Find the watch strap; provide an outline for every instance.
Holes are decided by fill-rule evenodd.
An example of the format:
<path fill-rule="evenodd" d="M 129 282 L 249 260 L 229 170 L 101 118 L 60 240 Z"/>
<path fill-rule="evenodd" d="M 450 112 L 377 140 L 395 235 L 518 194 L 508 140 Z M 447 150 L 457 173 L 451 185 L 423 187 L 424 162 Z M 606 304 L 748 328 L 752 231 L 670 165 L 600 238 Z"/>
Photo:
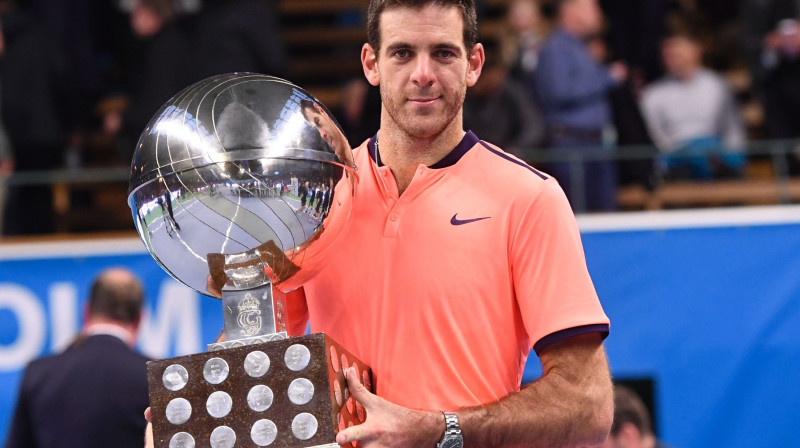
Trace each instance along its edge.
<path fill-rule="evenodd" d="M 437 448 L 441 446 L 446 440 L 455 438 L 461 440 L 463 439 L 457 415 L 455 413 L 447 411 L 442 411 L 445 419 L 445 431 L 442 440 L 437 444 Z"/>

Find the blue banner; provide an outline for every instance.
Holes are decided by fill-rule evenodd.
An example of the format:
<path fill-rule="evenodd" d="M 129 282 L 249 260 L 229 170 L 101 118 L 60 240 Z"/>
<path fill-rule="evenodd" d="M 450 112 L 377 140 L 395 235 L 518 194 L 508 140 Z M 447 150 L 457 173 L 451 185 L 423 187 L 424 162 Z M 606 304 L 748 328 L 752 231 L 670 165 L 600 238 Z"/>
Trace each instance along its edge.
<path fill-rule="evenodd" d="M 60 351 L 70 343 L 80 330 L 91 283 L 99 271 L 114 266 L 122 266 L 134 272 L 144 282 L 146 303 L 139 336 L 138 349 L 152 358 L 163 358 L 204 351 L 206 344 L 214 340 L 222 328 L 221 302 L 194 292 L 167 275 L 144 249 L 140 240 L 132 239 L 81 241 L 67 243 L 0 246 L 0 441 L 4 440 L 11 417 L 22 372 L 29 361 L 37 357 Z"/>

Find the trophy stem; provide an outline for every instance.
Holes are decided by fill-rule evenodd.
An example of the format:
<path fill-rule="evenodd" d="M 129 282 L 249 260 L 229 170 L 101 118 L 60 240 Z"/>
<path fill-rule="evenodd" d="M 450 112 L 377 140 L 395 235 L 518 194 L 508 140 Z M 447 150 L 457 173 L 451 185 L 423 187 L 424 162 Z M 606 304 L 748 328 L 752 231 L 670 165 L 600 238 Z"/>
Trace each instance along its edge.
<path fill-rule="evenodd" d="M 285 319 L 285 305 L 283 301 L 284 295 L 275 290 L 271 282 L 267 280 L 260 285 L 242 288 L 229 284 L 222 289 L 222 301 L 226 341 L 207 345 L 209 351 L 287 338 Z"/>

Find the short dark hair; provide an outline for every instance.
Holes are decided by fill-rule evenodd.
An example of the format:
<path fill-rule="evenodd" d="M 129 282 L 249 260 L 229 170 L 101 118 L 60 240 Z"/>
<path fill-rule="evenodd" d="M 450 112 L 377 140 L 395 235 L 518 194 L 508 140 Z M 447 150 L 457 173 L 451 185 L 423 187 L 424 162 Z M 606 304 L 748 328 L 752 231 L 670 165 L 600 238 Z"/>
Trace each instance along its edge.
<path fill-rule="evenodd" d="M 614 400 L 615 404 L 614 419 L 611 430 L 611 434 L 616 436 L 623 424 L 628 423 L 633 424 L 639 431 L 643 435 L 653 434 L 651 419 L 648 411 L 642 400 L 634 391 L 624 386 L 616 385 L 614 392 Z"/>
<path fill-rule="evenodd" d="M 143 288 L 138 279 L 129 271 L 119 268 L 115 268 L 104 271 L 96 278 L 91 287 L 89 302 L 89 311 L 92 316 L 101 316 L 119 322 L 129 324 L 136 323 L 140 317 L 143 301 Z"/>
<path fill-rule="evenodd" d="M 380 36 L 380 16 L 386 9 L 398 7 L 419 8 L 430 4 L 434 4 L 440 6 L 454 6 L 459 8 L 464 23 L 463 38 L 465 47 L 469 53 L 476 44 L 478 39 L 477 14 L 475 0 L 370 0 L 367 13 L 367 35 L 368 43 L 374 48 L 376 52 L 380 50 L 381 41 Z"/>
<path fill-rule="evenodd" d="M 306 111 L 307 109 L 316 110 L 312 101 L 305 99 L 301 99 L 299 103 L 300 105 L 299 109 L 304 118 L 308 121 L 310 121 Z"/>

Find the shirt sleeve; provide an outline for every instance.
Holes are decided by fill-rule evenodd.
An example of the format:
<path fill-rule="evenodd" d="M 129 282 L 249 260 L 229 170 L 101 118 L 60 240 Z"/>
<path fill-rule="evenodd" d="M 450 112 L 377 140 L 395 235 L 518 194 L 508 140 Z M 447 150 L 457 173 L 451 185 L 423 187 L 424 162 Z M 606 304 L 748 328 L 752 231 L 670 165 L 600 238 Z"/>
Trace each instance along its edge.
<path fill-rule="evenodd" d="M 609 320 L 602 308 L 588 271 L 578 228 L 570 206 L 561 188 L 554 179 L 548 179 L 536 198 L 530 203 L 521 220 L 511 248 L 513 281 L 524 327 L 537 354 L 548 345 L 570 337 L 592 332 L 609 333 Z"/>

